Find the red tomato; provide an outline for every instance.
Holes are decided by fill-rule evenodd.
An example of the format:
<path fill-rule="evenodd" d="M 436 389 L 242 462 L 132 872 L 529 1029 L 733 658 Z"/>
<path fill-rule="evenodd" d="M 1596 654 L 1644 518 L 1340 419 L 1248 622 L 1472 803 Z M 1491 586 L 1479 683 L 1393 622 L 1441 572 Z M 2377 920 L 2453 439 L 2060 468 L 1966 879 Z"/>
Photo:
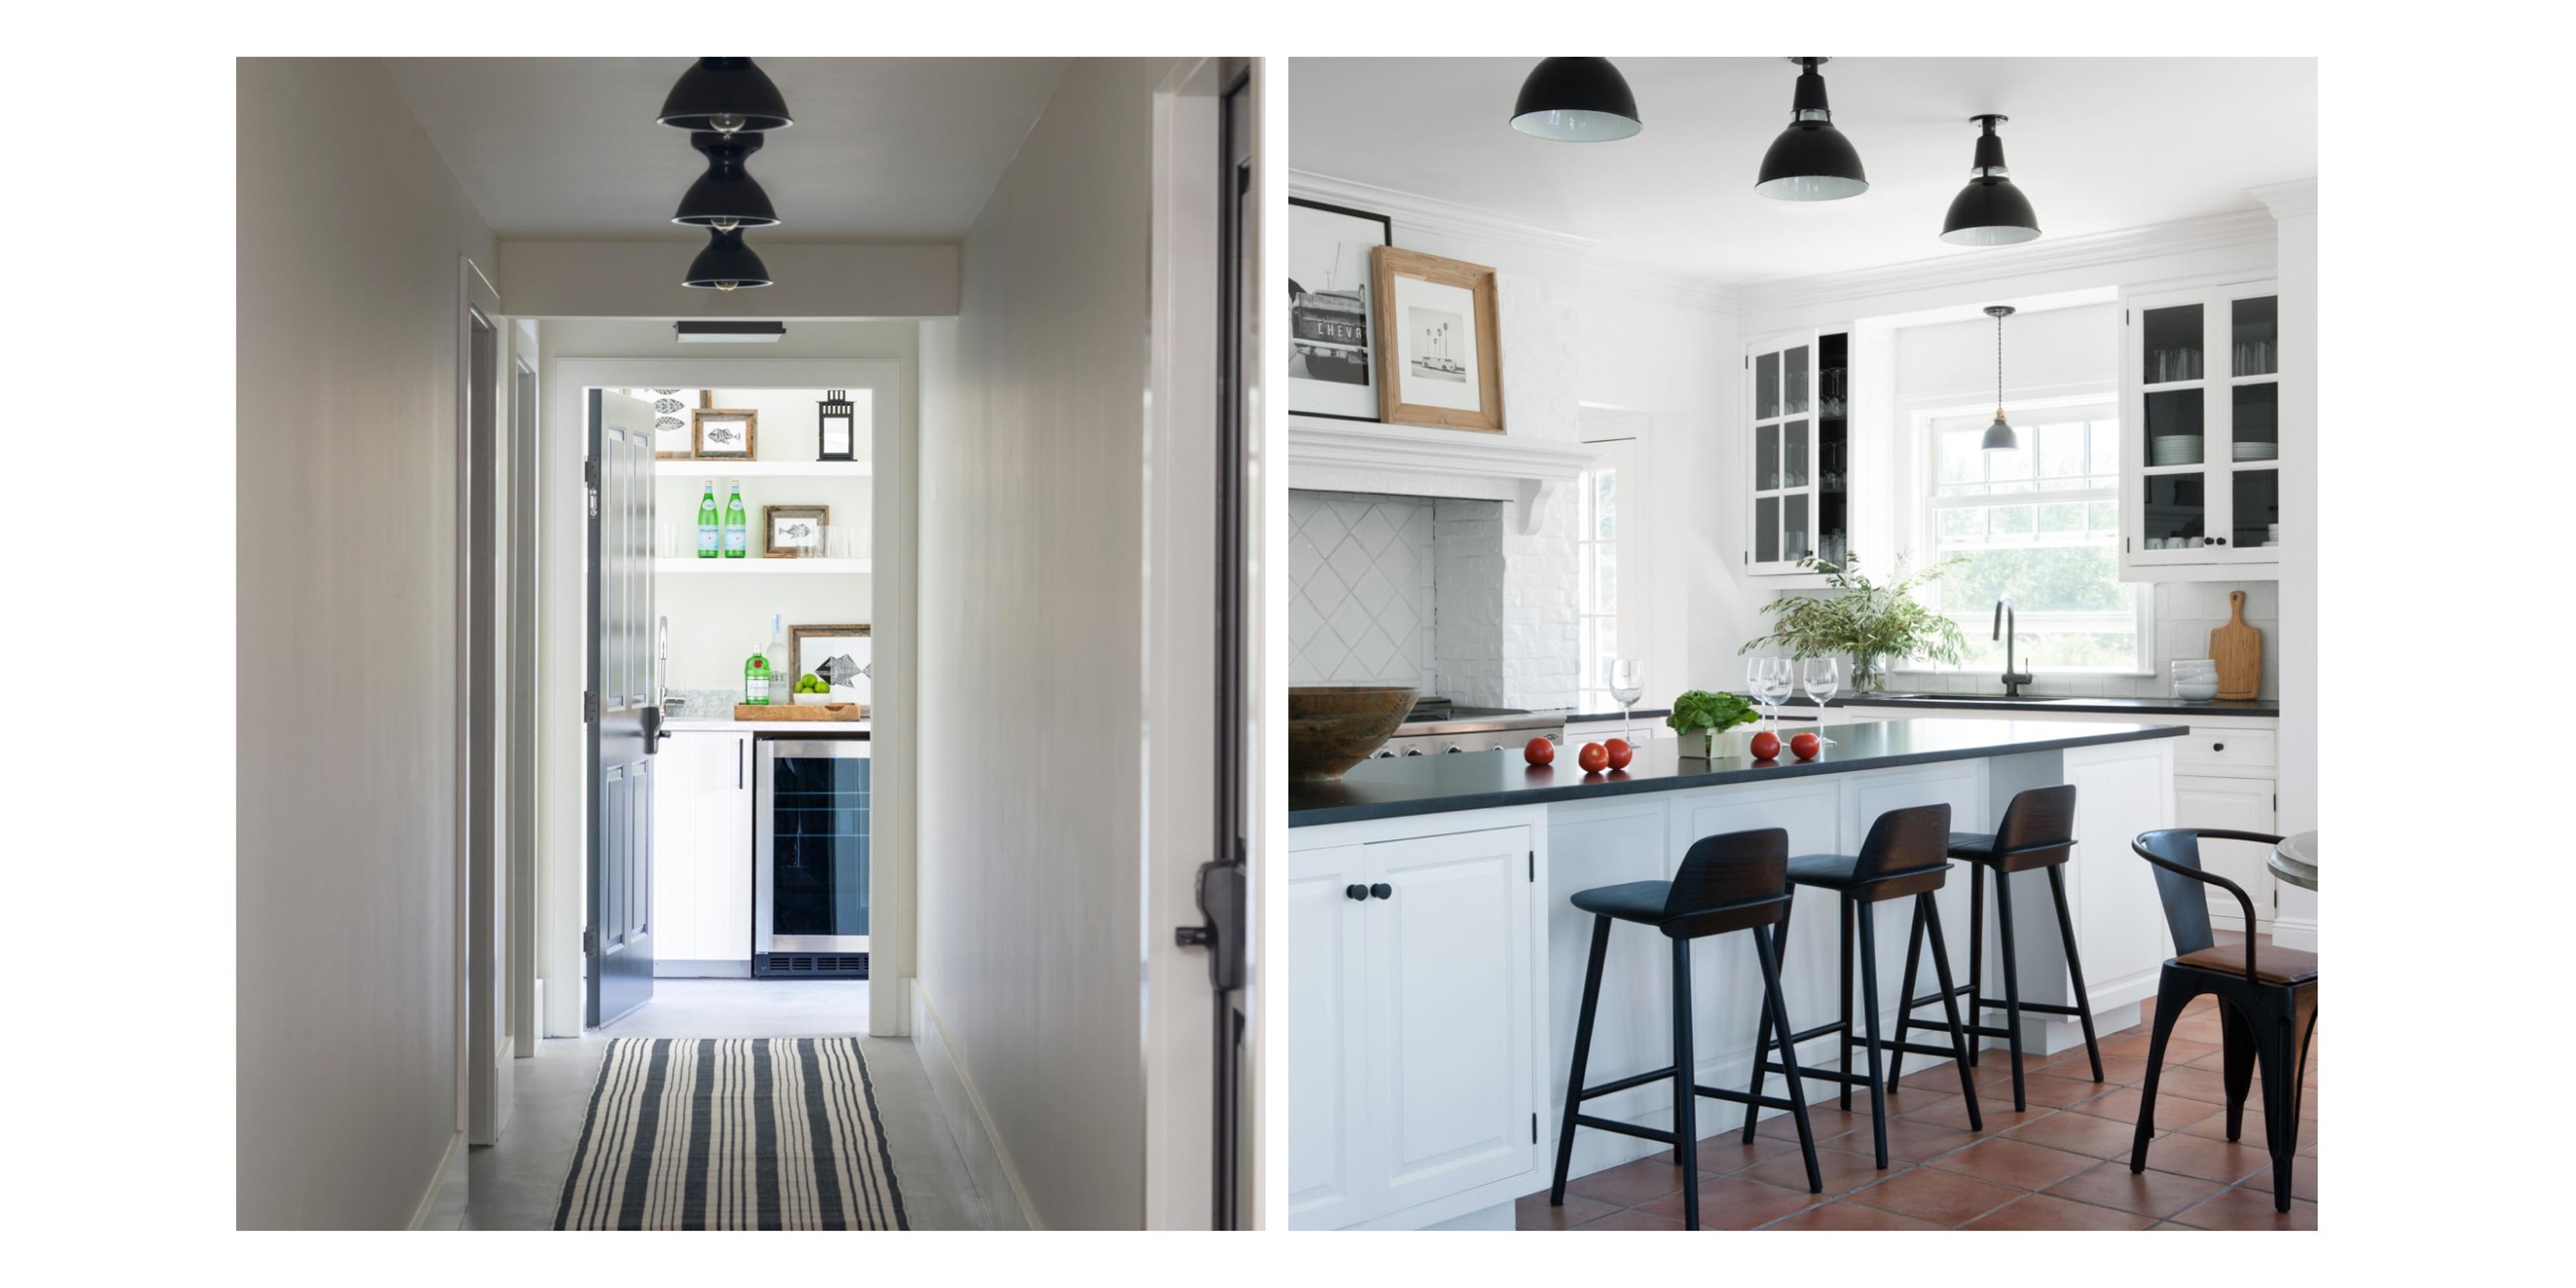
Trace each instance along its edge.
<path fill-rule="evenodd" d="M 1524 748 L 1525 760 L 1532 765 L 1543 766 L 1552 763 L 1555 752 L 1554 744 L 1546 737 L 1537 737 L 1530 740 Z"/>
<path fill-rule="evenodd" d="M 1821 743 L 1819 736 L 1811 732 L 1800 732 L 1791 739 L 1790 745 L 1794 755 L 1801 760 L 1813 759 L 1820 751 Z"/>
<path fill-rule="evenodd" d="M 1609 769 L 1624 769 L 1631 763 L 1633 756 L 1633 747 L 1624 740 L 1613 738 L 1604 743 Z"/>
<path fill-rule="evenodd" d="M 1750 742 L 1750 749 L 1754 757 L 1759 760 L 1770 760 L 1776 758 L 1781 748 L 1780 740 L 1773 732 L 1766 730 L 1755 733 Z"/>
<path fill-rule="evenodd" d="M 1578 764 L 1588 774 L 1598 774 L 1609 766 L 1609 753 L 1600 743 L 1587 743 L 1578 752 Z"/>

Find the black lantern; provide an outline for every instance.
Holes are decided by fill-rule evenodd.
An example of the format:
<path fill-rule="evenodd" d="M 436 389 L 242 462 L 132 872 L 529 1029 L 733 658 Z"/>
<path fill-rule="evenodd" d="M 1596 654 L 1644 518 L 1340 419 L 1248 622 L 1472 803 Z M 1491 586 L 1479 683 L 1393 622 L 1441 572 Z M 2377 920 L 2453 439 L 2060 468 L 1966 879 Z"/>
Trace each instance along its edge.
<path fill-rule="evenodd" d="M 761 147 L 765 135 L 755 131 L 728 135 L 698 130 L 690 135 L 691 145 L 708 157 L 708 170 L 697 179 L 683 197 L 672 222 L 729 231 L 737 228 L 773 226 L 780 222 L 766 193 L 743 167 L 748 155 Z"/>
<path fill-rule="evenodd" d="M 1773 142 L 1763 158 L 1757 180 L 1757 192 L 1777 199 L 1806 201 L 1843 199 L 1865 193 L 1869 184 L 1854 146 L 1833 124 L 1824 82 L 1816 67 L 1829 59 L 1805 57 L 1789 59 L 1803 68 L 1795 84 L 1792 122 Z"/>
<path fill-rule="evenodd" d="M 744 241 L 740 231 L 721 231 L 710 229 L 710 243 L 694 258 L 683 284 L 687 287 L 731 291 L 739 288 L 768 286 L 773 283 L 765 266 Z"/>
<path fill-rule="evenodd" d="M 1633 94 L 1623 76 L 1607 58 L 1556 57 L 1542 60 L 1521 85 L 1510 122 L 1515 130 L 1541 138 L 1577 142 L 1610 141 L 1637 135 L 1643 129 Z"/>
<path fill-rule="evenodd" d="M 663 126 L 724 134 L 782 129 L 793 125 L 782 95 L 773 82 L 747 58 L 701 58 L 672 86 L 657 119 Z"/>
<path fill-rule="evenodd" d="M 1941 241 L 1958 245 L 1985 246 L 2015 244 L 2041 236 L 2031 202 L 2010 179 L 1996 125 L 2009 119 L 1999 114 L 1984 114 L 1969 119 L 1983 128 L 1977 141 L 1970 181 L 1953 200 L 1946 215 Z"/>
<path fill-rule="evenodd" d="M 828 390 L 826 398 L 818 403 L 818 461 L 855 461 L 855 407 L 844 390 Z"/>

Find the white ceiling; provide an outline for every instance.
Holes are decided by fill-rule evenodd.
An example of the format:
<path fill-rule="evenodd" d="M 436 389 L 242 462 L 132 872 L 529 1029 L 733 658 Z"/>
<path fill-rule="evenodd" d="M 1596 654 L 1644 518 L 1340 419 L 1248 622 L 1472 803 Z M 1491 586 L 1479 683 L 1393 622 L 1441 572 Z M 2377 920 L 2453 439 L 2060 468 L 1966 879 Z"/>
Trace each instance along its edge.
<path fill-rule="evenodd" d="M 955 240 L 966 231 L 1063 76 L 1065 59 L 920 59 L 764 58 L 757 61 L 783 93 L 796 124 L 771 134 L 747 166 L 771 197 L 783 223 L 755 234 L 755 242 Z M 593 58 L 388 59 L 399 89 L 486 222 L 504 239 L 702 239 L 704 235 L 668 222 L 681 196 L 706 165 L 683 133 L 654 121 L 667 90 L 692 60 Z"/>
<path fill-rule="evenodd" d="M 1426 196 L 1602 238 L 1591 258 L 1731 285 L 1981 253 L 1937 240 L 1947 204 L 1966 181 L 1979 113 L 2000 112 L 2011 175 L 2033 202 L 2047 240 L 2259 208 L 2248 187 L 2316 176 L 2317 73 L 2314 59 L 1837 58 L 1823 68 L 1836 123 L 1855 144 L 1873 187 L 1852 200 L 1806 203 L 1760 197 L 1752 187 L 1763 151 L 1787 123 L 1796 68 L 1781 58 L 1615 59 L 1637 97 L 1644 133 L 1619 143 L 1567 144 L 1527 137 L 1506 124 L 1515 95 L 1533 59 L 1295 59 L 1290 70 L 1292 168 Z"/>

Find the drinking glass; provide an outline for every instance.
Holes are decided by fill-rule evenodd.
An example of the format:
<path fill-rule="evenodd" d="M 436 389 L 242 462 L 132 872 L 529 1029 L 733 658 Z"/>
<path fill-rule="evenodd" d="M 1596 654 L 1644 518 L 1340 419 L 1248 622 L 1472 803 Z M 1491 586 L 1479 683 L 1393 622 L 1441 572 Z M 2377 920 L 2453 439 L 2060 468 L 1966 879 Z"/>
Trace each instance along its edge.
<path fill-rule="evenodd" d="M 1839 690 L 1839 672 L 1838 659 L 1831 657 L 1814 657 L 1805 660 L 1803 681 L 1806 694 L 1819 708 L 1818 735 L 1821 743 L 1831 745 L 1834 741 L 1823 734 L 1824 722 L 1821 711 Z"/>
<path fill-rule="evenodd" d="M 1757 657 L 1748 662 L 1748 690 L 1758 704 L 1770 709 L 1769 718 L 1776 733 L 1777 724 L 1776 701 L 1786 694 L 1787 659 L 1772 657 Z"/>
<path fill-rule="evenodd" d="M 1613 659 L 1610 666 L 1609 683 L 1612 696 L 1623 706 L 1623 740 L 1633 743 L 1631 711 L 1634 703 L 1642 696 L 1644 689 L 1644 675 L 1642 661 L 1637 659 Z"/>

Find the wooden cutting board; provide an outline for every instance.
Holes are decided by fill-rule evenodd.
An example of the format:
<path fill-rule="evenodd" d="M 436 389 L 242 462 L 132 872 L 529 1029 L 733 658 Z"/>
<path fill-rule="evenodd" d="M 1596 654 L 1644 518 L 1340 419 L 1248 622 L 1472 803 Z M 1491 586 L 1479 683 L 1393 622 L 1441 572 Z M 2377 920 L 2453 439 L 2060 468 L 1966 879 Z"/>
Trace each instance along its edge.
<path fill-rule="evenodd" d="M 2207 654 L 2215 663 L 2219 681 L 2217 697 L 2221 699 L 2254 699 L 2258 691 L 2263 642 L 2262 632 L 2244 623 L 2243 612 L 2246 595 L 2242 590 L 2230 591 L 2231 617 L 2227 623 L 2210 631 Z"/>
<path fill-rule="evenodd" d="M 765 705 L 737 704 L 734 708 L 734 719 L 741 721 L 813 722 L 820 721 L 855 721 L 868 719 L 868 706 L 856 703 L 838 703 L 825 705 L 799 705 L 781 704 Z"/>

